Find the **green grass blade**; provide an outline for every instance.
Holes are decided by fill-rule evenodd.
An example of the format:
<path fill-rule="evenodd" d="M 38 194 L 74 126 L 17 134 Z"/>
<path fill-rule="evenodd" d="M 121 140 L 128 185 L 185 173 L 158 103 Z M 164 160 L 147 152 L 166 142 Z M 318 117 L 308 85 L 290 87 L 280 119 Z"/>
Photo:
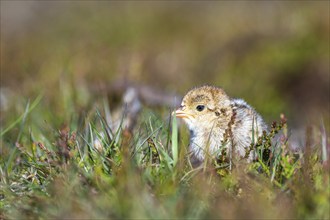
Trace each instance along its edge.
<path fill-rule="evenodd" d="M 23 120 L 26 116 L 28 114 L 39 104 L 43 96 L 41 93 L 33 102 L 30 107 L 29 107 L 27 111 L 24 112 L 24 113 L 5 129 L 1 131 L 0 136 L 1 137 Z"/>
<path fill-rule="evenodd" d="M 19 134 L 18 134 L 16 142 L 19 142 L 21 136 L 23 132 L 24 124 L 25 124 L 29 109 L 30 103 L 30 102 L 29 100 L 26 106 L 25 111 L 23 115 L 22 120 L 20 127 Z"/>
<path fill-rule="evenodd" d="M 178 130 L 176 117 L 175 112 L 172 118 L 172 139 L 171 137 L 172 143 L 172 150 L 173 162 L 173 166 L 175 166 L 178 160 Z"/>

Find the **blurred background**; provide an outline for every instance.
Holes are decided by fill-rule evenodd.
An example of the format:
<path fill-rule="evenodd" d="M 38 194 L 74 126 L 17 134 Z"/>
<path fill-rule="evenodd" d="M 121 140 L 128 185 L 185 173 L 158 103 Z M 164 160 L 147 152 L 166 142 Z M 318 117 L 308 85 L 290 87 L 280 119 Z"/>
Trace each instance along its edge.
<path fill-rule="evenodd" d="M 207 84 L 223 87 L 230 96 L 243 98 L 260 112 L 268 122 L 278 119 L 281 113 L 285 113 L 292 127 L 299 127 L 312 121 L 319 123 L 322 117 L 329 131 L 329 1 L 273 1 L 255 2 L 245 1 L 229 2 L 225 1 L 215 2 L 153 2 L 61 1 L 1 1 L 1 119 L 3 123 L 10 111 L 18 100 L 31 98 L 43 93 L 44 108 L 56 115 L 61 115 L 70 110 L 64 105 L 58 105 L 66 95 L 67 88 L 75 90 L 70 94 L 75 103 L 74 111 L 87 106 L 104 92 L 112 100 L 112 87 L 123 81 L 155 89 L 161 93 L 180 98 L 192 87 Z"/>

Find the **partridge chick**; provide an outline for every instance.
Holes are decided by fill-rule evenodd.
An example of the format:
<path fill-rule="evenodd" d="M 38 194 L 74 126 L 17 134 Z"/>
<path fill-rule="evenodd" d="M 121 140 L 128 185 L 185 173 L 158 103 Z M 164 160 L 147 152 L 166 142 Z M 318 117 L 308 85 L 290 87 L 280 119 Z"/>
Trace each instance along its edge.
<path fill-rule="evenodd" d="M 182 118 L 187 125 L 190 131 L 190 148 L 195 157 L 200 161 L 204 160 L 206 156 L 215 157 L 219 156 L 222 150 L 226 148 L 226 152 L 232 152 L 241 157 L 245 156 L 246 150 L 250 145 L 254 136 L 254 141 L 263 134 L 264 129 L 266 131 L 267 127 L 261 116 L 250 106 L 246 102 L 241 99 L 230 99 L 225 92 L 220 88 L 212 86 L 202 86 L 191 90 L 185 95 L 179 108 L 175 113 L 177 118 Z M 254 152 L 251 150 L 248 160 L 250 161 L 254 159 Z"/>

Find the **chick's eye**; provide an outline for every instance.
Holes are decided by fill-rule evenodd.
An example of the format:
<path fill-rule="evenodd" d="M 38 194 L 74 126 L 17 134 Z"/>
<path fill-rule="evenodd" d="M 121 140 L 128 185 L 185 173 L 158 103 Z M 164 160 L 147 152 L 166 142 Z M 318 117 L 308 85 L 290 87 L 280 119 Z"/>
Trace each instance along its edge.
<path fill-rule="evenodd" d="M 201 112 L 202 111 L 204 110 L 205 106 L 203 105 L 198 105 L 196 108 L 196 110 Z"/>

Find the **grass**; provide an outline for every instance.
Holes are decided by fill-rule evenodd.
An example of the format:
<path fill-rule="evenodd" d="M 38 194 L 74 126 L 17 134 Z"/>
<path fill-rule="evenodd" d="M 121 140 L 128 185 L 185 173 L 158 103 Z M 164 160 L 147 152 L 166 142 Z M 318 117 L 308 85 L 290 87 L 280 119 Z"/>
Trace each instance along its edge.
<path fill-rule="evenodd" d="M 175 117 L 169 119 L 170 111 L 155 111 L 151 109 L 144 109 L 138 122 L 137 128 L 131 133 L 125 130 L 125 118 L 123 114 L 117 119 L 111 118 L 109 104 L 102 98 L 92 107 L 79 115 L 71 115 L 71 121 L 59 127 L 55 126 L 56 117 L 51 119 L 44 111 L 45 101 L 39 95 L 32 103 L 28 101 L 23 114 L 3 128 L 1 132 L 2 155 L 1 160 L 1 218 L 147 218 L 272 218 L 308 218 L 325 219 L 329 218 L 329 161 L 325 160 L 328 155 L 324 155 L 327 148 L 324 144 L 327 139 L 324 132 L 310 128 L 305 145 L 305 151 L 293 152 L 290 148 L 290 140 L 286 121 L 283 116 L 279 123 L 273 123 L 271 131 L 250 146 L 257 149 L 258 159 L 249 165 L 243 160 L 232 160 L 234 165 L 230 171 L 225 160 L 219 159 L 196 168 L 191 165 L 187 151 L 187 135 L 178 125 Z M 75 109 L 74 102 L 68 99 L 65 105 L 72 105 L 69 109 Z M 275 133 L 281 137 L 278 141 L 274 141 Z"/>

